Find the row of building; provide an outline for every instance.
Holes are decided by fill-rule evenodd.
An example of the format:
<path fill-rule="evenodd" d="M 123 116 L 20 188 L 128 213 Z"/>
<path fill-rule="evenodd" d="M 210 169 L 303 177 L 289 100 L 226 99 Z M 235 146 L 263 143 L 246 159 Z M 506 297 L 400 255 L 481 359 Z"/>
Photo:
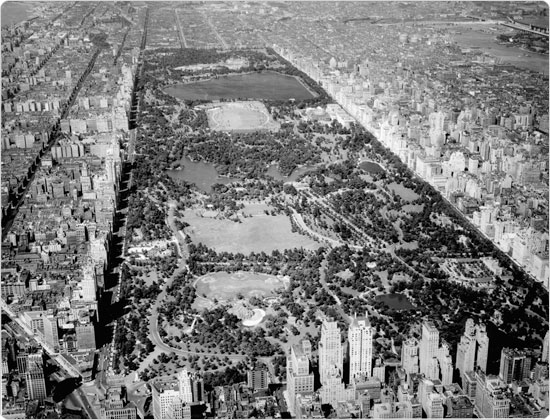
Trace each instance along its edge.
<path fill-rule="evenodd" d="M 464 333 L 458 346 L 454 365 L 448 344 L 440 339 L 438 330 L 431 321 L 423 321 L 420 339 L 410 338 L 403 342 L 400 360 L 373 364 L 373 329 L 366 318 L 353 317 L 348 330 L 347 362 L 344 366 L 344 348 L 341 342 L 341 333 L 336 321 L 327 318 L 323 320 L 318 350 L 318 371 L 314 371 L 312 344 L 306 339 L 290 348 L 287 358 L 287 398 L 289 411 L 298 418 L 315 418 L 321 411 L 321 405 L 329 404 L 338 416 L 347 413 L 358 417 L 387 418 L 413 418 L 474 417 L 474 413 L 488 418 L 514 416 L 527 409 L 534 417 L 543 417 L 549 408 L 548 391 L 548 334 L 545 339 L 542 357 L 534 363 L 537 358 L 533 352 L 506 348 L 502 349 L 499 375 L 486 375 L 489 347 L 489 339 L 484 325 L 467 320 Z M 388 380 L 392 370 L 398 381 L 389 386 Z M 454 382 L 455 366 L 462 386 Z M 347 369 L 348 381 L 343 377 Z"/>
<path fill-rule="evenodd" d="M 501 249 L 510 255 L 534 277 L 548 288 L 548 203 L 544 195 L 547 189 L 548 159 L 543 153 L 549 136 L 533 126 L 534 115 L 542 122 L 548 119 L 548 114 L 543 114 L 539 101 L 524 101 L 513 116 L 513 124 L 507 124 L 506 109 L 487 105 L 481 98 L 464 100 L 460 108 L 438 93 L 442 90 L 451 95 L 450 86 L 444 81 L 432 81 L 426 72 L 408 67 L 403 63 L 384 77 L 377 65 L 366 59 L 354 69 L 343 71 L 321 61 L 289 49 L 275 45 L 276 51 L 318 82 L 360 123 L 370 131 L 411 169 L 428 182 L 457 207 L 489 238 Z M 496 83 L 505 83 L 501 79 L 493 77 L 487 80 L 496 88 Z M 393 80 L 386 79 L 392 73 Z"/>

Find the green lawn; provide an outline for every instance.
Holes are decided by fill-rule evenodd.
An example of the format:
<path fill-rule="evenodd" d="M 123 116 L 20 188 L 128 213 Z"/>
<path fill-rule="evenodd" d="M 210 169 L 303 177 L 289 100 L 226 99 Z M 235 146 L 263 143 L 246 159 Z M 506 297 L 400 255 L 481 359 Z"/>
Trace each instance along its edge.
<path fill-rule="evenodd" d="M 202 243 L 218 252 L 227 252 L 248 254 L 252 252 L 262 252 L 270 253 L 274 250 L 282 250 L 302 247 L 311 250 L 317 250 L 321 245 L 308 237 L 291 231 L 290 219 L 284 215 L 268 216 L 263 214 L 245 218 L 241 218 L 242 222 L 240 223 L 229 220 L 223 220 L 201 217 L 192 210 L 185 210 L 184 219 L 190 226 L 184 230 L 191 238 L 194 243 Z"/>
<path fill-rule="evenodd" d="M 262 297 L 269 296 L 273 294 L 275 290 L 286 287 L 285 282 L 277 277 L 264 274 L 245 272 L 240 271 L 235 273 L 217 272 L 208 274 L 199 278 L 195 284 L 197 295 L 201 298 L 204 294 L 209 299 L 227 300 L 236 299 L 238 294 L 242 294 L 243 296 L 248 298 L 253 296 Z"/>
<path fill-rule="evenodd" d="M 388 185 L 388 187 L 394 192 L 400 196 L 403 200 L 408 201 L 412 201 L 418 199 L 420 196 L 410 189 L 405 187 L 401 184 L 398 184 L 394 182 Z"/>

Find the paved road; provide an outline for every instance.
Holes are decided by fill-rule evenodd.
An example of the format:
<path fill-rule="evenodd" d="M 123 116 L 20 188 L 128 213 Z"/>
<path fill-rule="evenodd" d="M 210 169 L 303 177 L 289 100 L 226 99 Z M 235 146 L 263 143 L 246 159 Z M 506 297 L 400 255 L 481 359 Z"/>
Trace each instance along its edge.
<path fill-rule="evenodd" d="M 78 407 L 82 408 L 83 412 L 86 414 L 87 418 L 93 419 L 97 419 L 98 417 L 92 408 L 84 393 L 82 392 L 82 388 L 77 388 L 64 399 L 69 401 L 74 407 Z"/>
<path fill-rule="evenodd" d="M 174 9 L 175 14 L 178 27 L 179 30 L 182 43 L 183 43 L 182 48 L 188 48 L 188 45 L 185 37 L 180 19 L 178 14 L 178 10 L 176 9 Z"/>
<path fill-rule="evenodd" d="M 158 321 L 159 316 L 158 311 L 159 306 L 166 296 L 166 290 L 168 286 L 172 284 L 174 278 L 180 273 L 187 269 L 188 247 L 183 233 L 176 228 L 174 214 L 176 207 L 176 202 L 171 201 L 169 204 L 169 210 L 167 219 L 167 223 L 177 240 L 176 244 L 181 257 L 178 268 L 163 287 L 154 304 L 151 309 L 151 315 L 148 319 L 149 323 L 149 337 L 155 346 L 167 353 L 173 352 L 181 356 L 196 355 L 202 356 L 225 357 L 237 361 L 245 359 L 247 356 L 243 355 L 220 353 L 214 353 L 190 351 L 172 347 L 163 341 L 159 334 Z"/>
<path fill-rule="evenodd" d="M 174 353 L 182 356 L 195 355 L 203 356 L 227 357 L 233 360 L 242 360 L 246 358 L 246 355 L 233 355 L 225 353 L 214 353 L 190 351 L 172 347 L 163 341 L 159 334 L 158 321 L 159 316 L 158 311 L 159 306 L 166 296 L 166 290 L 168 286 L 172 284 L 173 278 L 185 269 L 181 267 L 175 271 L 173 276 L 167 281 L 153 306 L 152 305 L 151 315 L 148 319 L 149 323 L 149 337 L 155 346 L 167 353 L 174 352 Z"/>
<path fill-rule="evenodd" d="M 321 242 L 326 243 L 333 247 L 337 247 L 344 246 L 344 243 L 341 242 L 332 238 L 327 237 L 319 233 L 314 231 L 306 224 L 301 215 L 295 209 L 291 207 L 293 213 L 292 217 L 299 227 Z M 361 248 L 353 245 L 349 247 L 356 248 Z"/>
<path fill-rule="evenodd" d="M 336 303 L 336 310 L 341 314 L 342 318 L 351 323 L 351 317 L 343 310 L 341 301 L 337 295 L 328 287 L 326 280 L 326 271 L 328 264 L 326 256 L 319 269 L 320 275 L 320 282 L 325 290 L 335 299 Z"/>

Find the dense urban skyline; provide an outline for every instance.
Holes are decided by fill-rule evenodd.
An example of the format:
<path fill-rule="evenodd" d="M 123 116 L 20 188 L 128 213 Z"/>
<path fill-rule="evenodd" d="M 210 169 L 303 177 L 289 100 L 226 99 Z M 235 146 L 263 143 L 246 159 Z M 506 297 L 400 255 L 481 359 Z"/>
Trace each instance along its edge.
<path fill-rule="evenodd" d="M 549 408 L 549 275 L 548 4 L 541 2 L 243 2 L 35 1 L 2 3 L 2 268 L 2 417 L 11 418 L 495 418 L 547 417 Z"/>

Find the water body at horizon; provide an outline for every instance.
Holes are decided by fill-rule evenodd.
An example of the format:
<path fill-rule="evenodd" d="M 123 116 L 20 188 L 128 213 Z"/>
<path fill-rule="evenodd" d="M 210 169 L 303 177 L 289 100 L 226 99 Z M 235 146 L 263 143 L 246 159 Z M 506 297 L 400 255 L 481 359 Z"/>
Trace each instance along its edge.
<path fill-rule="evenodd" d="M 224 76 L 207 80 L 170 86 L 165 89 L 165 93 L 182 100 L 205 100 L 236 99 L 240 98 L 264 100 L 288 100 L 292 98 L 299 100 L 304 99 L 310 99 L 314 96 L 294 77 L 271 71 L 259 72 Z"/>
<path fill-rule="evenodd" d="M 28 2 L 16 2 L 10 1 L 2 4 L 1 9 L 1 26 L 16 24 L 20 22 L 32 18 L 32 3 Z"/>
<path fill-rule="evenodd" d="M 499 45 L 495 39 L 500 34 L 507 34 L 508 32 L 502 29 L 489 33 L 480 31 L 488 25 L 473 24 L 466 27 L 461 27 L 457 30 L 461 32 L 457 34 L 452 34 L 452 39 L 460 46 L 466 48 L 471 47 L 478 48 L 483 52 L 501 59 L 503 63 L 534 71 L 545 74 L 549 74 L 549 56 L 527 51 L 515 46 Z M 529 53 L 529 56 L 524 55 Z"/>

